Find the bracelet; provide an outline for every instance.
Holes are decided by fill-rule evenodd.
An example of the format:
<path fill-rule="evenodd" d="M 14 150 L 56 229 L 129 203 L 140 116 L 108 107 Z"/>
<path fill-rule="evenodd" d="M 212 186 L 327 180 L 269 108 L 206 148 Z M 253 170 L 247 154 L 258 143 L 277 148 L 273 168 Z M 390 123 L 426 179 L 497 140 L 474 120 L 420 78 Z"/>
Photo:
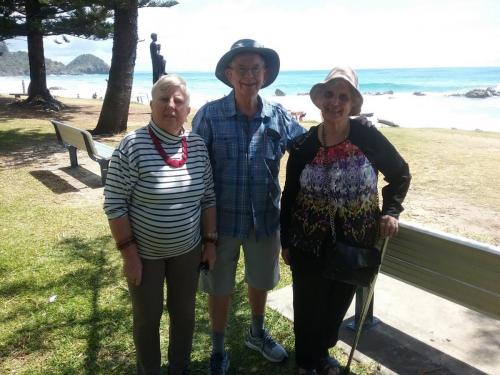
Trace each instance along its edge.
<path fill-rule="evenodd" d="M 218 237 L 218 236 L 217 232 L 210 232 L 203 235 L 203 243 L 212 243 L 216 245 L 217 245 Z"/>
<path fill-rule="evenodd" d="M 125 250 L 125 249 L 131 245 L 136 243 L 136 241 L 134 237 L 131 237 L 123 241 L 117 242 L 116 243 L 116 248 L 121 251 Z"/>

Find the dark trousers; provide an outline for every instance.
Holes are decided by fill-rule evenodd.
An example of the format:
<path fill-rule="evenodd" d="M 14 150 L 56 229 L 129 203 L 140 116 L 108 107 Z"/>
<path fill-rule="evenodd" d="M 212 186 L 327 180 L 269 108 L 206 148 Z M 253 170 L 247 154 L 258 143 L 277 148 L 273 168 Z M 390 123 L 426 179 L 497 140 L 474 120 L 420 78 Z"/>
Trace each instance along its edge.
<path fill-rule="evenodd" d="M 293 284 L 294 325 L 296 362 L 299 367 L 306 369 L 313 369 L 318 368 L 321 360 L 327 357 L 329 348 L 335 346 L 338 340 L 339 328 L 352 301 L 356 287 L 352 285 L 325 278 L 322 271 L 324 262 L 323 258 L 301 252 L 291 248 L 291 264 Z"/>
<path fill-rule="evenodd" d="M 160 374 L 161 361 L 160 342 L 160 321 L 164 307 L 164 282 L 167 286 L 167 296 L 166 305 L 169 317 L 169 344 L 168 351 L 169 375 L 180 375 L 185 369 L 189 367 L 195 319 L 195 300 L 199 273 L 198 268 L 200 261 L 201 245 L 194 250 L 182 255 L 168 259 L 154 260 L 142 259 L 143 269 L 143 275 L 141 285 L 137 287 L 129 284 L 133 313 L 133 334 L 136 353 L 138 374 Z"/>

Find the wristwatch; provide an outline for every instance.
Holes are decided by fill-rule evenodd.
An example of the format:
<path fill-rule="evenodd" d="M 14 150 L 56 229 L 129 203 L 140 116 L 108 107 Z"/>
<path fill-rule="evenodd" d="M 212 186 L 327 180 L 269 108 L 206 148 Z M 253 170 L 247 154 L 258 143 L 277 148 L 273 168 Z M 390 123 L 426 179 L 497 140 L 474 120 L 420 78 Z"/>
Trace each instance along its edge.
<path fill-rule="evenodd" d="M 215 244 L 217 246 L 218 234 L 217 232 L 208 232 L 203 235 L 203 243 L 205 243 L 210 242 Z"/>

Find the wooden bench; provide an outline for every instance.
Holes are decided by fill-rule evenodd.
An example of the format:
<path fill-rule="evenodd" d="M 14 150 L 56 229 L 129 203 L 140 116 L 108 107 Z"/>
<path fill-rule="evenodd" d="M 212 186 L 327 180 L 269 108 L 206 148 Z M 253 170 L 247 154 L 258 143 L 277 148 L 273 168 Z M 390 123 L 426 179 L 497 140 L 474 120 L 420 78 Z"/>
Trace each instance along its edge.
<path fill-rule="evenodd" d="M 400 226 L 400 233 L 389 242 L 386 257 L 381 271 L 386 274 L 459 304 L 496 319 L 500 319 L 500 248 L 446 233 L 426 228 L 422 226 L 402 222 Z"/>
<path fill-rule="evenodd" d="M 456 303 L 496 319 L 500 319 L 500 248 L 464 238 L 433 230 L 414 224 L 400 222 L 400 229 L 399 234 L 390 240 L 382 267 L 380 272 Z M 356 295 L 356 310 L 355 317 L 349 326 L 355 329 L 361 310 L 362 304 L 367 294 L 367 288 L 358 288 Z M 377 319 L 373 317 L 373 299 L 367 318 L 367 326 L 377 323 Z"/>
<path fill-rule="evenodd" d="M 58 121 L 52 120 L 51 123 L 53 124 L 59 144 L 68 149 L 70 157 L 71 167 L 74 168 L 78 167 L 77 153 L 77 149 L 86 150 L 91 159 L 99 163 L 101 174 L 101 179 L 103 186 L 105 183 L 109 164 L 114 148 L 103 143 L 95 141 L 87 130 L 80 129 L 63 123 Z"/>

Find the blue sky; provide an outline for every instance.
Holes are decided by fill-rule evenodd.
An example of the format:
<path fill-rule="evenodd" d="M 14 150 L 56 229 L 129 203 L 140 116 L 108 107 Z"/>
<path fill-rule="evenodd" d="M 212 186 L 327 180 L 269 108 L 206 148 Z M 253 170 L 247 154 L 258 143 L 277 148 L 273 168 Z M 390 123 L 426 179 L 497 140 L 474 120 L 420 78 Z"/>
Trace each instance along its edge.
<path fill-rule="evenodd" d="M 151 32 L 156 32 L 167 62 L 167 71 L 213 71 L 220 56 L 227 51 L 233 42 L 242 38 L 252 38 L 277 51 L 280 55 L 282 70 L 300 70 L 329 69 L 336 65 L 350 65 L 356 68 L 368 68 L 462 66 L 500 66 L 500 0 L 304 0 L 300 1 L 292 0 L 178 0 L 180 4 L 171 8 L 161 9 L 141 9 L 139 13 L 139 38 L 145 41 L 138 43 L 136 71 L 150 71 L 149 45 Z M 92 53 L 110 63 L 112 41 L 89 41 L 69 36 L 70 43 L 56 44 L 52 38 L 45 38 L 45 56 L 66 64 L 81 53 Z M 26 50 L 26 41 L 22 39 L 7 40 L 10 51 Z"/>

